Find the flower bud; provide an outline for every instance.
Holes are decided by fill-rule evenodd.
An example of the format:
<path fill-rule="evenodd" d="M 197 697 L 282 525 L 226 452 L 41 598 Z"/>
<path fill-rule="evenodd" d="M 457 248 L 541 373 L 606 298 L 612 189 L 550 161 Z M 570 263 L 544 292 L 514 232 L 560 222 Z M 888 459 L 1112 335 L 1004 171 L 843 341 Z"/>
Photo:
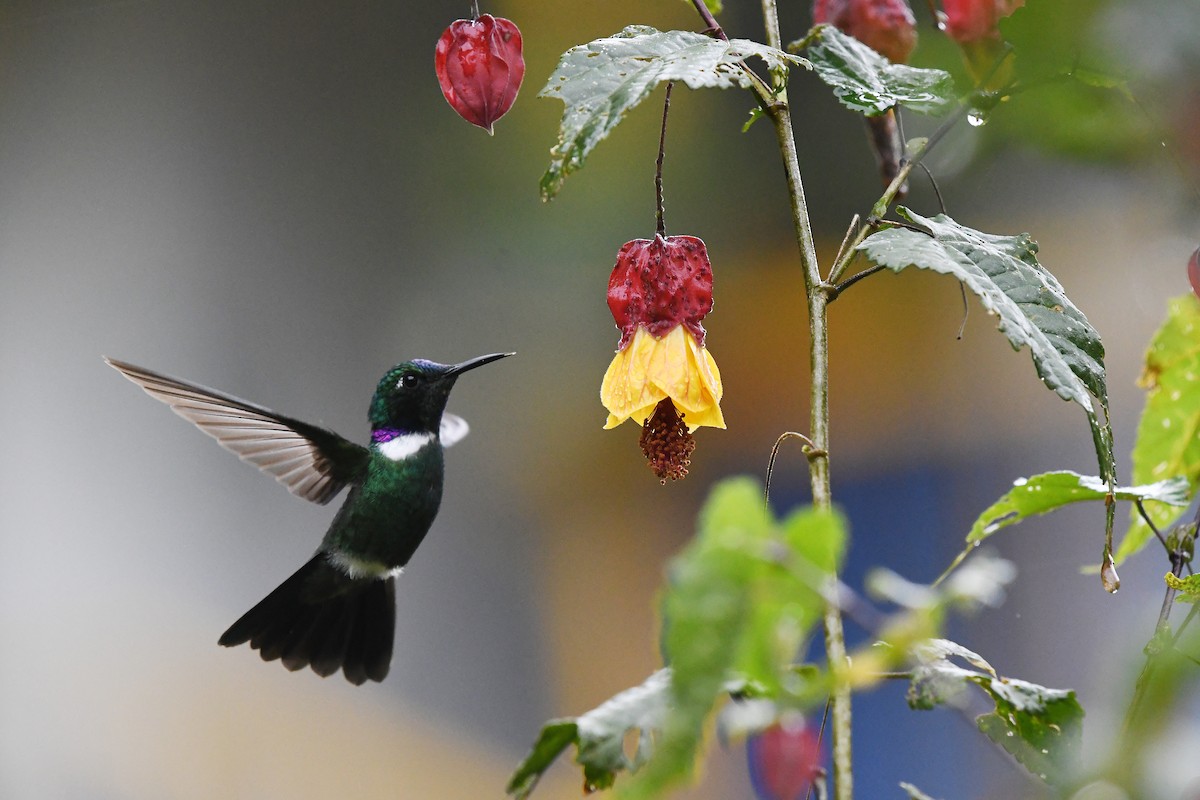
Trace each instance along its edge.
<path fill-rule="evenodd" d="M 986 39 L 997 41 L 1001 39 L 998 26 L 999 20 L 1012 14 L 1016 9 L 1024 4 L 1024 0 L 943 0 L 945 15 L 944 29 L 949 36 L 961 45 L 977 42 Z"/>
<path fill-rule="evenodd" d="M 895 63 L 905 63 L 916 44 L 915 18 L 906 0 L 815 0 L 813 11 L 813 24 L 828 23 L 865 44 Z"/>
<path fill-rule="evenodd" d="M 758 800 L 804 800 L 811 784 L 820 772 L 821 753 L 816 735 L 800 715 L 784 715 L 778 723 L 747 739 L 747 759 L 751 783 Z"/>
<path fill-rule="evenodd" d="M 458 19 L 448 27 L 438 41 L 435 51 L 435 69 L 444 96 L 457 113 L 469 122 L 485 129 L 491 135 L 493 123 L 503 116 L 513 105 L 524 76 L 525 67 L 522 52 L 522 38 L 517 26 L 509 20 L 484 14 L 473 20 Z"/>
<path fill-rule="evenodd" d="M 944 12 L 944 21 L 941 26 L 948 36 L 959 44 L 969 71 L 975 81 L 982 81 L 989 73 L 993 75 L 986 88 L 995 89 L 1007 84 L 1012 75 L 1011 61 L 1001 64 L 997 64 L 1004 54 L 1003 44 L 998 25 L 1000 19 L 1008 16 L 1024 4 L 1024 0 L 943 0 Z"/>
<path fill-rule="evenodd" d="M 1187 264 L 1187 275 L 1193 291 L 1196 296 L 1200 299 L 1200 247 L 1191 254 Z"/>

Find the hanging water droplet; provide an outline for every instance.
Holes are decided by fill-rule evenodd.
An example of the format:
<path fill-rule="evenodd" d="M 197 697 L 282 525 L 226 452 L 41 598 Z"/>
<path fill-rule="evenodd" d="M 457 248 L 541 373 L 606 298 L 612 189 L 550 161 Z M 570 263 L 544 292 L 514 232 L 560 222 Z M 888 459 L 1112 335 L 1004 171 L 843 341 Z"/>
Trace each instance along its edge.
<path fill-rule="evenodd" d="M 1100 572 L 1103 588 L 1111 594 L 1115 594 L 1120 588 L 1120 581 L 1111 554 L 1106 553 Z"/>
<path fill-rule="evenodd" d="M 974 109 L 967 113 L 967 120 L 970 125 L 976 127 L 980 127 L 986 124 L 988 120 L 987 113 L 978 109 Z"/>

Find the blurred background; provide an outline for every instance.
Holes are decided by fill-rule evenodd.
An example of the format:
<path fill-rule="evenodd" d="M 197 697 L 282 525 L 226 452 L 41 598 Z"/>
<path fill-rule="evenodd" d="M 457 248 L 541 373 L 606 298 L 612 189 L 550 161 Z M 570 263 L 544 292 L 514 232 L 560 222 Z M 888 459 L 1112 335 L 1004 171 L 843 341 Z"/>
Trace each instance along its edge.
<path fill-rule="evenodd" d="M 470 4 L 291 0 L 13 0 L 0 4 L 0 556 L 0 798 L 494 798 L 546 719 L 580 714 L 658 668 L 655 596 L 666 560 L 686 542 L 710 485 L 729 474 L 761 475 L 777 435 L 807 428 L 807 327 L 779 157 L 767 123 L 739 132 L 751 104 L 741 93 L 674 92 L 665 173 L 668 232 L 704 237 L 714 264 L 717 298 L 707 341 L 725 376 L 727 431 L 701 431 L 690 477 L 663 488 L 643 465 L 634 425 L 604 432 L 598 385 L 618 339 L 604 296 L 619 245 L 654 232 L 653 178 L 661 89 L 602 145 L 550 205 L 537 192 L 562 105 L 535 97 L 563 50 L 635 23 L 698 30 L 692 7 L 676 0 L 486 2 L 481 10 L 514 19 L 524 32 L 528 72 L 519 100 L 491 137 L 462 121 L 442 99 L 431 64 L 435 40 Z M 1104 337 L 1121 475 L 1129 475 L 1142 353 L 1171 296 L 1187 291 L 1184 264 L 1197 243 L 1198 8 L 1191 1 L 1096 3 L 1095 34 L 1126 59 L 1139 100 L 1086 128 L 1044 106 L 955 131 L 929 159 L 952 217 L 981 231 L 1034 234 L 1045 263 Z M 849 583 L 877 564 L 924 582 L 941 572 L 976 515 L 1020 476 L 1055 469 L 1096 470 L 1084 413 L 1047 392 L 974 301 L 960 342 L 961 300 L 953 280 L 915 272 L 864 280 L 831 308 L 834 496 L 853 522 Z M 396 656 L 387 682 L 361 687 L 264 663 L 249 648 L 219 649 L 217 635 L 311 555 L 335 510 L 302 503 L 222 450 L 103 365 L 103 353 L 219 388 L 365 441 L 367 400 L 382 372 L 411 356 L 452 362 L 503 349 L 520 355 L 461 380 L 449 408 L 472 422 L 472 436 L 448 453 L 445 504 L 432 532 L 400 581 Z M 1078 691 L 1087 711 L 1086 750 L 1097 755 L 1118 727 L 1158 611 L 1166 559 L 1150 549 L 1122 569 L 1123 591 L 1110 597 L 1079 567 L 1099 562 L 1104 512 L 1088 506 L 1025 523 L 993 541 L 1021 570 L 1007 604 L 951 629 L 1005 674 Z M 903 779 L 938 797 L 1001 798 L 1035 793 L 1026 776 L 951 711 L 909 712 L 898 685 L 859 698 L 855 761 L 860 797 L 897 797 Z M 862 125 L 811 76 L 796 74 L 791 88 L 803 173 L 826 264 L 853 214 L 867 211 L 880 189 Z M 702 783 L 680 797 L 751 799 L 741 747 L 716 744 Z M 785 445 L 773 483 L 780 511 L 808 499 L 802 454 Z M 920 3 L 918 62 L 963 70 Z M 731 35 L 762 38 L 758 3 L 731 1 L 721 20 Z M 581 779 L 565 757 L 534 796 L 576 798 Z M 808 30 L 808 3 L 783 7 L 785 39 Z M 939 210 L 927 180 L 915 178 L 909 205 L 927 216 Z M 1200 778 L 1193 756 L 1162 788 L 1172 798 Z M 927 134 L 933 123 L 906 115 L 907 135 Z"/>

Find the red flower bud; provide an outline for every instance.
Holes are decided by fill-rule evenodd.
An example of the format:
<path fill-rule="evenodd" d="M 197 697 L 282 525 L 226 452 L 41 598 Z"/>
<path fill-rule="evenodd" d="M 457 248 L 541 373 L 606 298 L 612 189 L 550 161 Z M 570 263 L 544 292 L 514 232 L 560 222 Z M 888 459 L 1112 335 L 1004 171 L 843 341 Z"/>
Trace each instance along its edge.
<path fill-rule="evenodd" d="M 771 727 L 747 739 L 747 758 L 751 782 L 758 800 L 804 800 L 810 786 L 819 773 L 821 754 L 816 735 L 805 723 L 803 718 L 797 715 L 786 717 Z"/>
<path fill-rule="evenodd" d="M 915 18 L 906 0 L 815 0 L 813 11 L 813 24 L 828 23 L 865 44 L 895 63 L 905 63 L 916 44 Z"/>
<path fill-rule="evenodd" d="M 974 43 L 986 39 L 1000 41 L 998 25 L 999 20 L 1012 14 L 1016 9 L 1024 4 L 1024 0 L 943 0 L 945 15 L 945 30 L 950 37 L 960 44 Z"/>
<path fill-rule="evenodd" d="M 678 325 L 683 325 L 695 338 L 698 344 L 704 345 L 705 332 L 700 320 L 712 309 L 712 270 L 704 242 L 695 236 L 657 236 L 652 240 L 639 239 L 628 242 L 620 249 L 608 286 L 608 304 L 621 334 L 620 349 L 625 347 L 639 325 L 655 336 L 661 337 Z"/>
<path fill-rule="evenodd" d="M 1188 261 L 1187 268 L 1188 277 L 1194 293 L 1200 298 L 1200 247 L 1192 253 Z"/>
<path fill-rule="evenodd" d="M 525 68 L 522 52 L 522 38 L 517 26 L 509 20 L 484 14 L 474 20 L 457 20 L 448 27 L 438 41 L 435 52 L 435 69 L 444 97 L 460 116 L 492 134 L 492 125 L 512 107 L 523 79 Z"/>

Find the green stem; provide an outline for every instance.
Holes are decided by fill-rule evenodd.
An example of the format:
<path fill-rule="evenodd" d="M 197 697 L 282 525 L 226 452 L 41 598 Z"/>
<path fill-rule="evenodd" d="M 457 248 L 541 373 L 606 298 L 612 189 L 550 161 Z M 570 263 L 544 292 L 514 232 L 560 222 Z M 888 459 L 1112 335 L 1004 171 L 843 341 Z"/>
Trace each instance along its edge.
<path fill-rule="evenodd" d="M 969 111 L 971 106 L 965 102 L 959 104 L 956 110 L 948 116 L 927 140 L 910 155 L 887 188 L 872 208 L 870 216 L 859 227 L 858 231 L 848 245 L 844 247 L 839 258 L 831 269 L 828 281 L 833 284 L 838 283 L 850 265 L 857 253 L 857 247 L 875 227 L 875 222 L 886 214 L 900 189 L 931 148 L 939 142 Z"/>
<path fill-rule="evenodd" d="M 829 462 L 828 341 L 827 306 L 831 294 L 821 279 L 803 185 L 785 84 L 779 81 L 771 97 L 760 96 L 766 115 L 773 123 L 784 167 L 808 305 L 810 334 L 811 410 L 810 435 L 812 446 L 809 451 L 811 491 L 815 508 L 828 508 L 832 504 Z M 831 697 L 834 800 L 853 800 L 851 690 L 844 677 L 848 664 L 841 613 L 837 601 L 826 604 L 823 618 L 827 658 L 834 681 Z M 782 47 L 776 0 L 761 0 L 768 44 L 778 49 Z"/>

